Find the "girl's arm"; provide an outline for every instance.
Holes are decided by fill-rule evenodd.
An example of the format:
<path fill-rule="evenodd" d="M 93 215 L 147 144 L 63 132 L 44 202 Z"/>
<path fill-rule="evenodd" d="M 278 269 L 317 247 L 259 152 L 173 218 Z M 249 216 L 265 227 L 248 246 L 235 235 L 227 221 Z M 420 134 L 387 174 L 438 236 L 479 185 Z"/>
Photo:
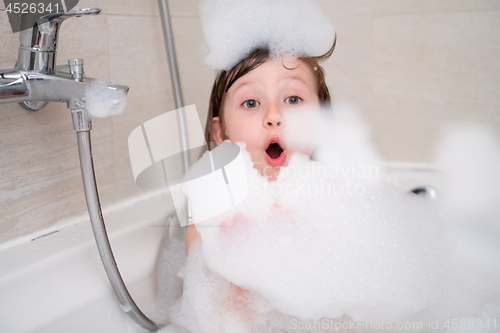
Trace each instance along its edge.
<path fill-rule="evenodd" d="M 191 244 L 199 235 L 199 234 L 196 230 L 194 223 L 187 226 L 185 237 L 186 249 L 186 253 L 190 252 L 189 251 L 189 248 Z"/>

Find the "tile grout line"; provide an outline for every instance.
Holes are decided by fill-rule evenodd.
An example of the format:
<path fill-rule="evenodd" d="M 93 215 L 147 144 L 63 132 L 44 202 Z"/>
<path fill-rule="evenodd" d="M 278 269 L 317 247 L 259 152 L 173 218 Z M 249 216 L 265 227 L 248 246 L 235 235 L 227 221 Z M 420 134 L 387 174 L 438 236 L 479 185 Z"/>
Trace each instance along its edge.
<path fill-rule="evenodd" d="M 106 13 L 106 15 L 111 16 L 116 16 L 135 17 L 159 17 L 159 14 L 136 14 L 118 13 Z M 174 17 L 179 18 L 199 18 L 199 15 L 195 14 L 187 14 L 183 15 L 175 14 L 171 14 L 171 17 L 174 18 Z"/>
<path fill-rule="evenodd" d="M 447 10 L 430 10 L 416 11 L 394 12 L 373 12 L 372 15 L 378 17 L 402 16 L 415 15 L 439 14 L 448 14 L 471 13 L 492 12 L 496 12 L 500 11 L 500 8 L 491 8 L 487 9 L 479 9 Z"/>
<path fill-rule="evenodd" d="M 111 82 L 113 81 L 112 78 L 110 58 L 110 42 L 109 44 L 110 36 L 109 27 L 108 14 L 106 14 L 106 18 L 105 22 L 106 26 L 106 53 L 107 57 L 108 75 L 108 81 Z M 118 196 L 117 191 L 117 175 L 118 173 L 116 169 L 117 168 L 116 163 L 113 163 L 113 185 L 114 201 L 116 201 Z M 111 132 L 112 146 L 112 150 L 113 162 L 114 162 L 115 158 L 115 147 L 114 132 L 115 134 L 114 127 L 114 121 L 111 117 Z"/>

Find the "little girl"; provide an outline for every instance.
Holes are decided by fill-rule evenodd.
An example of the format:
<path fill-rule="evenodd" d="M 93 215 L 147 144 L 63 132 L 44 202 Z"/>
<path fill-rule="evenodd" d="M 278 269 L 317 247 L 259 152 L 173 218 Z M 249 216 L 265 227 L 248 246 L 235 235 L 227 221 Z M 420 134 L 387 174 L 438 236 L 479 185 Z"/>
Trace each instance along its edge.
<path fill-rule="evenodd" d="M 275 181 L 281 167 L 286 167 L 292 155 L 298 152 L 310 157 L 313 151 L 289 144 L 282 139 L 284 124 L 284 114 L 290 109 L 306 106 L 311 108 L 304 108 L 304 112 L 310 112 L 331 106 L 330 94 L 325 82 L 325 73 L 319 62 L 328 59 L 335 47 L 335 40 L 330 50 L 321 56 L 311 57 L 271 57 L 268 48 L 256 48 L 228 71 L 221 71 L 215 81 L 212 89 L 205 133 L 206 141 L 220 143 L 225 140 L 233 142 L 244 142 L 256 169 L 270 181 Z M 199 235 L 192 223 L 186 229 L 186 250 L 188 251 L 191 244 Z"/>

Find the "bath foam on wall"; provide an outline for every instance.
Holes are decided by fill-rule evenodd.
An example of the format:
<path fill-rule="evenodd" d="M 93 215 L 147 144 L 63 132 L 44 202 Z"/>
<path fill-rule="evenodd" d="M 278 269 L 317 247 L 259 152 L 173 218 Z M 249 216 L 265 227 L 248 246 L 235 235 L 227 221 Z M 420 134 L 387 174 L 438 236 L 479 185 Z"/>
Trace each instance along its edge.
<path fill-rule="evenodd" d="M 490 244 L 489 252 L 480 251 L 480 238 L 462 242 L 456 227 L 461 218 L 450 218 L 449 211 L 458 207 L 442 209 L 418 197 L 407 196 L 361 173 L 345 172 L 348 166 L 370 166 L 378 160 L 355 118 L 337 111 L 338 118 L 322 120 L 326 128 L 345 128 L 335 137 L 322 136 L 322 144 L 329 146 L 320 155 L 323 160 L 313 162 L 301 155 L 295 154 L 276 182 L 269 183 L 253 169 L 249 154 L 244 152 L 250 192 L 245 202 L 218 218 L 195 225 L 202 238 L 194 243 L 182 272 L 184 283 L 183 295 L 170 310 L 171 321 L 195 332 L 225 331 L 230 332 L 272 332 L 278 330 L 299 332 L 290 323 L 307 322 L 340 323 L 353 321 L 371 323 L 421 322 L 425 325 L 438 319 L 443 323 L 449 318 L 484 319 L 497 315 L 500 308 L 499 261 L 495 259 L 499 249 L 498 242 Z M 498 228 L 498 221 L 476 224 Z M 370 331 L 365 325 L 356 331 Z M 357 157 L 351 152 L 366 152 Z M 415 331 L 427 331 L 425 326 Z M 311 332 L 326 330 L 305 329 Z M 325 163 L 328 173 L 324 174 Z"/>

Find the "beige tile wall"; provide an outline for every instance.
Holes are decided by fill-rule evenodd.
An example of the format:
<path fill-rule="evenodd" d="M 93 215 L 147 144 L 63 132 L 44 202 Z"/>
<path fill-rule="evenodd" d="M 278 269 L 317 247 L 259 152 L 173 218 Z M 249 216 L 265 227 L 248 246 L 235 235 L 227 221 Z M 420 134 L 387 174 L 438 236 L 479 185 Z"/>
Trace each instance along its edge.
<path fill-rule="evenodd" d="M 373 139 L 381 155 L 387 160 L 430 163 L 433 159 L 434 149 L 442 128 L 454 122 L 474 122 L 492 126 L 500 136 L 500 32 L 500 2 L 493 0 L 472 1 L 462 0 L 358 0 L 349 2 L 322 0 L 319 5 L 330 17 L 338 34 L 338 44 L 335 52 L 325 66 L 328 75 L 327 80 L 338 103 L 347 103 L 356 105 L 371 127 Z"/>
<path fill-rule="evenodd" d="M 92 141 L 97 180 L 102 204 L 106 205 L 128 197 L 141 194 L 147 191 L 135 186 L 129 160 L 127 138 L 131 131 L 145 121 L 163 113 L 175 109 L 157 1 L 113 1 L 81 0 L 76 8 L 97 7 L 104 9 L 100 16 L 73 18 L 64 22 L 60 33 L 57 63 L 63 65 L 70 58 L 84 58 L 86 76 L 129 85 L 128 106 L 124 114 L 104 119 L 93 119 Z M 59 220 L 87 212 L 80 175 L 75 133 L 72 129 L 70 113 L 63 104 L 50 103 L 47 107 L 37 112 L 26 111 L 17 104 L 0 104 L 0 242 L 31 233 L 50 226 Z M 197 9 L 197 2 L 177 0 L 170 2 L 185 104 L 196 104 L 203 120 L 214 73 L 203 65 L 203 59 L 199 52 L 202 36 Z M 0 68 L 13 68 L 16 62 L 20 35 L 11 32 L 6 13 L 0 11 Z"/>
<path fill-rule="evenodd" d="M 325 65 L 328 82 L 336 102 L 354 104 L 366 118 L 372 130 L 372 137 L 383 157 L 390 161 L 431 162 L 433 150 L 441 127 L 455 120 L 480 122 L 491 125 L 500 133 L 500 9 L 498 0 L 352 0 L 317 0 L 332 21 L 338 34 L 337 50 Z M 104 205 L 145 192 L 134 184 L 128 154 L 127 139 L 130 132 L 145 121 L 175 108 L 157 4 L 156 0 L 81 0 L 78 7 L 99 7 L 104 9 L 100 16 L 69 19 L 62 25 L 57 64 L 64 64 L 69 58 L 84 58 L 87 76 L 129 85 L 128 107 L 124 114 L 104 119 L 94 119 L 92 133 L 95 165 L 101 200 Z M 75 134 L 72 129 L 70 115 L 65 105 L 52 103 L 40 112 L 29 112 L 14 104 L 0 104 L 0 242 L 31 233 L 50 226 L 59 220 L 86 212 L 79 169 Z M 170 0 L 170 7 L 185 104 L 196 104 L 203 124 L 214 74 L 203 62 L 203 39 L 197 9 L 198 0 Z M 12 68 L 17 60 L 18 34 L 12 34 L 5 12 L 0 12 L 0 68 Z"/>

